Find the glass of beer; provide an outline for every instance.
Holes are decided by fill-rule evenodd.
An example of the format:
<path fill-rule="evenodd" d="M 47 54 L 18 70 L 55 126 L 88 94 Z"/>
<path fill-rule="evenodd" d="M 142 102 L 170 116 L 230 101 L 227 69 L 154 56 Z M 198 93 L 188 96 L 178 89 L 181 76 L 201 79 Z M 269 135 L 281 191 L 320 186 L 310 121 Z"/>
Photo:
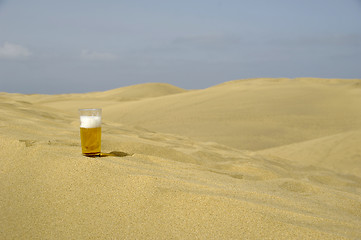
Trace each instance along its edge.
<path fill-rule="evenodd" d="M 82 153 L 85 156 L 92 157 L 101 156 L 101 119 L 102 109 L 79 109 L 80 119 L 80 135 L 81 139 Z"/>

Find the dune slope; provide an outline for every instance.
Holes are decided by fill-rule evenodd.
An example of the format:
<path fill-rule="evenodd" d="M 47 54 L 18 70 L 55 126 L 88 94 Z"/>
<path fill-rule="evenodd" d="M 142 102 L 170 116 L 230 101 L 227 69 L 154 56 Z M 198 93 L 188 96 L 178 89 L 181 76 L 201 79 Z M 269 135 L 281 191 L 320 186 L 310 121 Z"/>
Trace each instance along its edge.
<path fill-rule="evenodd" d="M 172 133 L 187 136 L 204 141 L 213 141 L 240 149 L 259 150 L 331 135 L 355 129 L 361 129 L 361 112 L 359 108 L 361 104 L 361 88 L 359 88 L 360 80 L 299 79 L 250 79 L 230 82 L 202 90 L 187 92 L 181 94 L 105 106 L 105 116 L 109 119 L 131 125 L 137 125 L 155 131 Z"/>
<path fill-rule="evenodd" d="M 361 130 L 357 131 L 352 131 L 329 136 L 298 143 L 262 150 L 260 153 L 283 158 L 298 162 L 308 166 L 318 166 L 342 173 L 347 174 L 352 174 L 361 176 L 361 149 L 360 145 L 361 139 Z"/>

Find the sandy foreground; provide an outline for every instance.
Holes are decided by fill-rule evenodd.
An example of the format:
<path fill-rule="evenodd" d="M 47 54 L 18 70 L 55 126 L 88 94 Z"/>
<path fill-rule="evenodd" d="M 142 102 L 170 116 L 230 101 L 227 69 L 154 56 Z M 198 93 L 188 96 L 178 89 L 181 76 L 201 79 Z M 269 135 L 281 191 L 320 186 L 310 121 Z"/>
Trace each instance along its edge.
<path fill-rule="evenodd" d="M 254 79 L 233 81 L 201 90 L 184 90 L 168 84 L 143 84 L 102 92 L 56 95 L 29 95 L 0 93 L 0 239 L 361 239 L 361 80 L 323 79 Z M 88 158 L 81 155 L 77 108 L 103 108 L 102 152 L 115 152 L 118 156 Z"/>

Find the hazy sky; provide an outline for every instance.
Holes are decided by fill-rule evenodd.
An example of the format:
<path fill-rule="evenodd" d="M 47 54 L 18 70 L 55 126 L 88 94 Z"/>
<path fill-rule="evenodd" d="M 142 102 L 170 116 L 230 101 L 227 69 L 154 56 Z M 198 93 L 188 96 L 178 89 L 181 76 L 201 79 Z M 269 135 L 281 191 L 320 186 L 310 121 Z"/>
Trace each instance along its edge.
<path fill-rule="evenodd" d="M 284 77 L 361 78 L 361 0 L 156 0 L 136 0 L 132 1 L 114 0 L 101 1 L 89 0 L 0 0 L 0 92 L 41 93 L 63 93 L 101 91 L 146 82 L 164 82 L 188 89 L 203 88 L 236 79 L 263 77 Z"/>

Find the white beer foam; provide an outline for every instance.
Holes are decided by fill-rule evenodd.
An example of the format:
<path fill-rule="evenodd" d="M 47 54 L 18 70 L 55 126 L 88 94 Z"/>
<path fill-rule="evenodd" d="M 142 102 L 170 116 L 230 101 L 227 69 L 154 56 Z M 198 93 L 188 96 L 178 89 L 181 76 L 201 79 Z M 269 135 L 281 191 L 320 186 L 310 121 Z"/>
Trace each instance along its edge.
<path fill-rule="evenodd" d="M 83 128 L 94 128 L 101 127 L 101 117 L 99 116 L 80 116 L 80 127 Z"/>

